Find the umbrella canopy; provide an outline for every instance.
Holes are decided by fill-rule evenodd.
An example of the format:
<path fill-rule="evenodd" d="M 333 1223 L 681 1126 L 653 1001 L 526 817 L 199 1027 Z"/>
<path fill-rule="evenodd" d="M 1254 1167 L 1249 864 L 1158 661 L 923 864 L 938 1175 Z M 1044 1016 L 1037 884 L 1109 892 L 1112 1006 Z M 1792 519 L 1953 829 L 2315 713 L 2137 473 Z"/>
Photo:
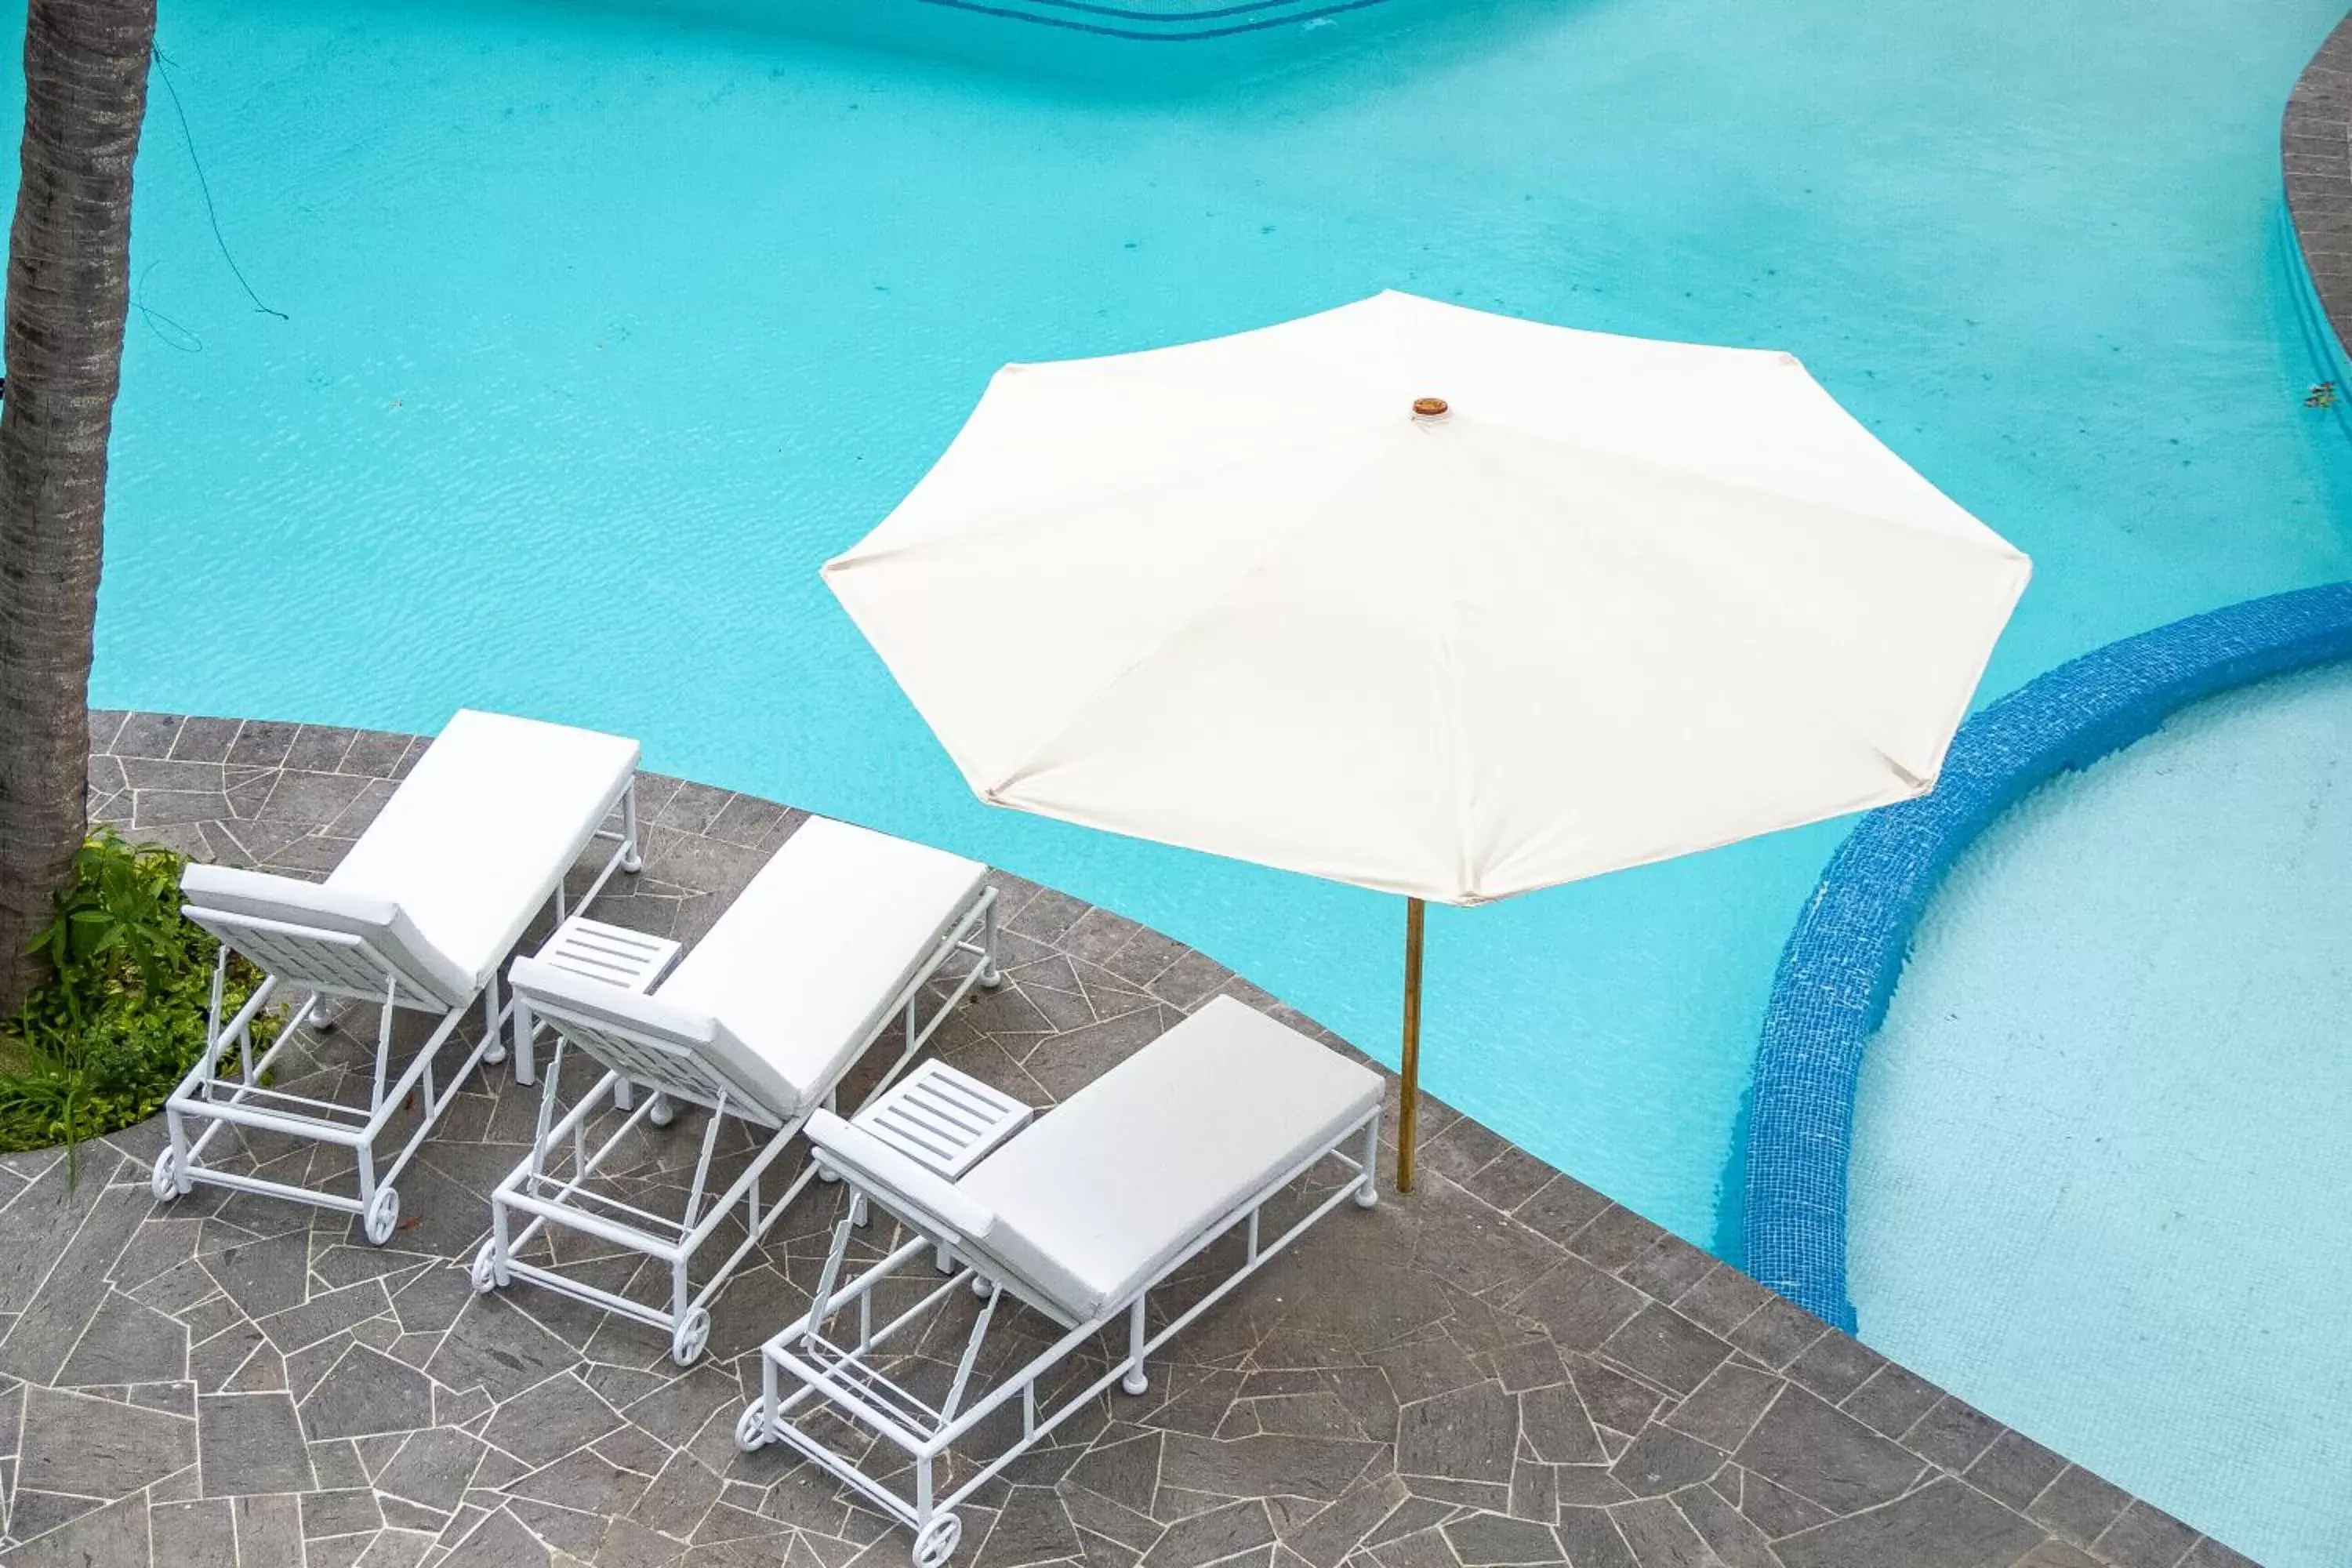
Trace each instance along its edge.
<path fill-rule="evenodd" d="M 1891 802 L 1927 791 L 2029 571 L 2028 560 L 1882 446 L 1788 354 L 1657 342 L 1539 325 L 1391 292 L 1280 326 L 1144 353 L 1003 368 L 943 458 L 873 534 L 824 566 L 824 577 L 980 795 L 998 805 L 1430 900 L 1474 904 Z"/>

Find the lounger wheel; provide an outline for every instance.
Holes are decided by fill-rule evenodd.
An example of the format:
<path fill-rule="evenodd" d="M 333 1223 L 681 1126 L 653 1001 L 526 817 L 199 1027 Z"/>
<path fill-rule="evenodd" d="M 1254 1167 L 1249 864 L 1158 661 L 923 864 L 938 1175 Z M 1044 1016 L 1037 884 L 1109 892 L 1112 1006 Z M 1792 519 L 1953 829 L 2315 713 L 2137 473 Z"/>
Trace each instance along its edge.
<path fill-rule="evenodd" d="M 179 1151 L 174 1147 L 167 1145 L 159 1153 L 153 1166 L 151 1180 L 151 1191 L 158 1203 L 167 1203 L 187 1194 L 192 1184 Z"/>
<path fill-rule="evenodd" d="M 1148 1392 L 1150 1385 L 1149 1376 L 1140 1363 L 1129 1367 L 1121 1381 L 1121 1390 L 1129 1396 L 1139 1396 Z"/>
<path fill-rule="evenodd" d="M 305 1016 L 304 1022 L 314 1031 L 322 1033 L 330 1031 L 334 1027 L 335 1021 L 323 998 L 315 999 Z"/>
<path fill-rule="evenodd" d="M 912 1561 L 916 1568 L 942 1568 L 960 1543 L 961 1530 L 960 1516 L 950 1512 L 936 1516 L 918 1531 L 912 1553 Z"/>
<path fill-rule="evenodd" d="M 744 1409 L 736 1425 L 734 1438 L 740 1452 L 750 1453 L 758 1450 L 772 1440 L 772 1434 L 767 1425 L 763 1400 L 754 1400 Z"/>
<path fill-rule="evenodd" d="M 387 1185 L 378 1189 L 365 1209 L 363 1219 L 363 1233 L 371 1245 L 382 1246 L 390 1239 L 397 1225 L 399 1215 L 399 1199 L 396 1189 Z"/>
<path fill-rule="evenodd" d="M 656 1127 L 667 1127 L 672 1124 L 676 1118 L 676 1107 L 667 1095 L 657 1092 L 653 1096 L 647 1110 L 647 1118 L 650 1123 Z"/>
<path fill-rule="evenodd" d="M 975 978 L 976 985 L 984 990 L 994 991 L 1003 985 L 1005 975 L 1001 968 L 991 966 L 982 968 Z"/>
<path fill-rule="evenodd" d="M 1360 1184 L 1352 1200 L 1356 1206 L 1364 1209 L 1370 1209 L 1378 1205 L 1379 1198 L 1376 1181 L 1368 1175 Z"/>
<path fill-rule="evenodd" d="M 486 1294 L 509 1283 L 510 1276 L 498 1265 L 495 1241 L 486 1240 L 476 1254 L 469 1269 L 469 1278 L 475 1291 Z"/>
<path fill-rule="evenodd" d="M 624 873 L 634 874 L 643 871 L 644 859 L 636 845 L 633 842 L 624 849 L 618 863 L 620 868 Z"/>
<path fill-rule="evenodd" d="M 711 1325 L 710 1315 L 706 1308 L 696 1307 L 689 1310 L 674 1331 L 670 1354 L 674 1363 L 681 1367 L 689 1366 L 700 1356 L 709 1341 Z"/>

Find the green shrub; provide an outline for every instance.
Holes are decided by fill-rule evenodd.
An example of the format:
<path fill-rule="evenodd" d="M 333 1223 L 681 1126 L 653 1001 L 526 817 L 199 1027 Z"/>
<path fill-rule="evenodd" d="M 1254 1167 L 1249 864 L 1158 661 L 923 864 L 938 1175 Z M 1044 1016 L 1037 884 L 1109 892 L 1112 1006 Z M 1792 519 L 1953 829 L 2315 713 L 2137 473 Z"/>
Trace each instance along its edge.
<path fill-rule="evenodd" d="M 77 854 L 72 882 L 56 900 L 56 915 L 33 943 L 53 970 L 14 1019 L 0 1021 L 0 1152 L 44 1148 L 101 1135 L 154 1115 L 204 1049 L 217 942 L 180 913 L 179 881 L 184 858 L 161 847 L 130 845 L 103 827 Z M 234 1015 L 262 978 L 248 963 L 233 957 L 226 978 L 225 1013 Z M 274 1038 L 280 1021 L 265 1014 L 252 1025 L 257 1051 Z"/>

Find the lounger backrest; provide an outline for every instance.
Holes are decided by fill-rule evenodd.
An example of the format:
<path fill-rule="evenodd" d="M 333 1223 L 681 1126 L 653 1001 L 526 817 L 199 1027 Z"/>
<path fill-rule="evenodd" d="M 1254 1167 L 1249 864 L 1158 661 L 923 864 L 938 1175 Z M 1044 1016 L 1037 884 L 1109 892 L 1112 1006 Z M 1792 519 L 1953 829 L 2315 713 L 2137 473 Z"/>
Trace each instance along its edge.
<path fill-rule="evenodd" d="M 279 875 L 198 863 L 186 866 L 182 878 L 184 915 L 269 973 L 295 984 L 331 994 L 382 1000 L 391 977 L 398 978 L 401 1002 L 413 1008 L 425 1003 L 446 1008 L 465 1005 L 476 993 L 471 975 L 425 941 L 398 904 Z"/>
<path fill-rule="evenodd" d="M 821 1109 L 812 1112 L 805 1129 L 823 1163 L 907 1224 L 961 1252 L 986 1275 L 1009 1286 L 1039 1307 L 1074 1324 L 1089 1321 L 1102 1305 L 1097 1295 L 1053 1260 L 1000 1225 L 993 1211 L 943 1178 L 852 1123 Z"/>
<path fill-rule="evenodd" d="M 781 1126 L 798 1112 L 795 1103 L 781 1103 L 774 1085 L 757 1082 L 730 1061 L 745 1049 L 722 1022 L 710 1016 L 595 980 L 528 956 L 515 960 L 508 979 L 512 991 L 539 1017 L 554 1025 L 570 1043 L 629 1080 L 709 1105 L 725 1096 L 730 1112 L 772 1126 Z"/>

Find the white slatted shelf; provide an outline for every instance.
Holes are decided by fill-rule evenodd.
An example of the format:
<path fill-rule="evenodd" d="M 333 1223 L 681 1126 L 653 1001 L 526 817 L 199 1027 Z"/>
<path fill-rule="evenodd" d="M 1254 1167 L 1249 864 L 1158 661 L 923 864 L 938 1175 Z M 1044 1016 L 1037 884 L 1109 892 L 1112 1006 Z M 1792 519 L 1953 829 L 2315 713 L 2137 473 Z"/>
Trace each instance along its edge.
<path fill-rule="evenodd" d="M 950 1182 L 957 1179 L 1032 1120 L 1034 1110 L 933 1058 L 923 1061 L 870 1107 L 853 1118 L 853 1123 Z"/>

